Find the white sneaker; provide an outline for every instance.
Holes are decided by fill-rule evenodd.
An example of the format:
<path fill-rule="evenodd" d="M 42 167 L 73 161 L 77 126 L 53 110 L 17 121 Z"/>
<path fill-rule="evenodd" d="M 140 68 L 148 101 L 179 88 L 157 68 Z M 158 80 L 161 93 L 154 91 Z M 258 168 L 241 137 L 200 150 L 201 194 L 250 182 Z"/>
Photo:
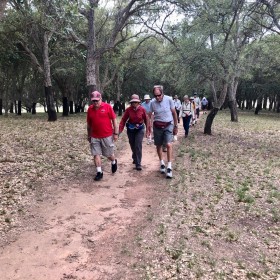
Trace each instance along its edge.
<path fill-rule="evenodd" d="M 163 163 L 160 167 L 160 171 L 163 175 L 166 171 L 165 166 Z"/>
<path fill-rule="evenodd" d="M 167 168 L 166 178 L 169 179 L 173 178 L 172 177 L 172 169 L 171 168 Z"/>

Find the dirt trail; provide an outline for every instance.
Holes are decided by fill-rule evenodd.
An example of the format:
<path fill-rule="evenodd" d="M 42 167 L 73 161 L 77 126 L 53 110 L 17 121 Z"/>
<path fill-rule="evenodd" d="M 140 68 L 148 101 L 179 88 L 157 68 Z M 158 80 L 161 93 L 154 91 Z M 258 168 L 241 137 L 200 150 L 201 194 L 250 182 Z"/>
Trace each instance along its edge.
<path fill-rule="evenodd" d="M 118 172 L 112 176 L 110 169 L 110 162 L 105 162 L 104 179 L 98 183 L 93 180 L 93 165 L 86 166 L 89 177 L 62 183 L 48 185 L 48 196 L 31 210 L 29 217 L 33 217 L 19 235 L 16 240 L 0 250 L 1 280 L 13 280 L 18 279 L 22 280 L 67 279 L 135 279 L 130 273 L 126 263 L 121 259 L 120 254 L 124 240 L 129 240 L 128 230 L 133 227 L 144 217 L 147 210 L 151 205 L 154 196 L 155 184 L 165 184 L 166 180 L 158 171 L 158 161 L 154 145 L 148 145 L 144 141 L 143 163 L 143 170 L 140 172 L 133 169 L 130 150 L 127 142 L 126 135 L 122 135 L 121 143 L 122 149 L 117 151 L 118 163 Z"/>

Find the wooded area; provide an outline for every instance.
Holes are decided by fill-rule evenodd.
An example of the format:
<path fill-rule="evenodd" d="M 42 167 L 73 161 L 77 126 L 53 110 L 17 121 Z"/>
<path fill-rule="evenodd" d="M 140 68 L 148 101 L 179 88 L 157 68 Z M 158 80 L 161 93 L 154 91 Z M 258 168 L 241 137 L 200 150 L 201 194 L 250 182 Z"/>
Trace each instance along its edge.
<path fill-rule="evenodd" d="M 266 109 L 280 112 L 280 79 L 279 75 L 280 25 L 280 1 L 211 0 L 207 1 L 153 0 L 108 1 L 90 0 L 85 1 L 46 0 L 37 1 L 33 0 L 2 0 L 0 7 L 0 114 L 14 113 L 20 115 L 23 108 L 32 114 L 36 114 L 36 103 L 45 107 L 49 121 L 56 121 L 58 106 L 63 106 L 63 116 L 84 111 L 84 107 L 88 102 L 88 93 L 98 88 L 104 95 L 104 99 L 125 102 L 133 92 L 143 97 L 145 93 L 150 93 L 154 84 L 163 84 L 165 93 L 172 96 L 177 95 L 181 97 L 196 92 L 201 96 L 205 96 L 211 101 L 212 109 L 205 124 L 204 132 L 210 135 L 213 120 L 219 109 L 229 107 L 231 112 L 231 121 L 238 121 L 238 107 L 242 109 L 254 109 L 256 114 L 262 109 Z"/>

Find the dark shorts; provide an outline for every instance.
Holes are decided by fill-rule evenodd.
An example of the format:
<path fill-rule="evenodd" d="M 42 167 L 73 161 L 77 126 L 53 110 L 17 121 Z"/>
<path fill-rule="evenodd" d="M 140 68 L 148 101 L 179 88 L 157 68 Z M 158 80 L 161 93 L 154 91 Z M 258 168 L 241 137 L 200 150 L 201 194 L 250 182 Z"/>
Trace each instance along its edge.
<path fill-rule="evenodd" d="M 153 125 L 154 140 L 154 144 L 157 146 L 165 145 L 172 142 L 173 140 L 173 130 L 174 126 L 172 123 L 165 128 L 157 128 L 154 126 Z"/>

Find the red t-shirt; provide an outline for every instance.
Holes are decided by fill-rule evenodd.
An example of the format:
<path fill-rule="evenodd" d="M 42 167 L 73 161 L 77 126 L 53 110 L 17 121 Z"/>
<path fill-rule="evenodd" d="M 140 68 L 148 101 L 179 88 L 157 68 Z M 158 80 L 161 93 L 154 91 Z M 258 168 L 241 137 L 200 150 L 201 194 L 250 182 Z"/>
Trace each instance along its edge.
<path fill-rule="evenodd" d="M 103 102 L 102 102 L 100 106 L 96 111 L 93 106 L 94 105 L 90 105 L 87 112 L 87 122 L 88 124 L 91 128 L 91 137 L 96 138 L 103 138 L 111 136 L 113 133 L 112 120 L 116 118 L 116 116 L 110 104 Z"/>

